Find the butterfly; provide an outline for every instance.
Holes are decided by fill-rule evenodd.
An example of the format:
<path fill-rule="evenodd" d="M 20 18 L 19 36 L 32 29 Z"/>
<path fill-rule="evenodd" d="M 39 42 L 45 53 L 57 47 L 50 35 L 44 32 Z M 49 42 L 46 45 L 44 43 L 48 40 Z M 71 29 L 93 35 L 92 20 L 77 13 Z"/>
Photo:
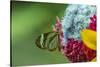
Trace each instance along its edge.
<path fill-rule="evenodd" d="M 42 35 L 39 35 L 35 41 L 36 46 L 41 49 L 45 49 L 49 51 L 55 51 L 57 48 L 60 52 L 61 44 L 60 46 L 60 42 L 61 28 L 62 27 L 60 21 L 58 17 L 56 17 L 57 21 L 56 19 L 56 23 L 53 29 L 53 31 L 41 34 Z"/>

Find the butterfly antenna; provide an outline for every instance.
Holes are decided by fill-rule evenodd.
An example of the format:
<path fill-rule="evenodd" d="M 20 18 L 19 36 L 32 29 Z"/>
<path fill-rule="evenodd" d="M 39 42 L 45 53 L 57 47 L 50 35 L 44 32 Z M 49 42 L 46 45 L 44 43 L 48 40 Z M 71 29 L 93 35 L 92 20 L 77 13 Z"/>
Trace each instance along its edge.
<path fill-rule="evenodd" d="M 56 16 L 56 22 L 59 23 L 61 22 L 58 16 Z"/>

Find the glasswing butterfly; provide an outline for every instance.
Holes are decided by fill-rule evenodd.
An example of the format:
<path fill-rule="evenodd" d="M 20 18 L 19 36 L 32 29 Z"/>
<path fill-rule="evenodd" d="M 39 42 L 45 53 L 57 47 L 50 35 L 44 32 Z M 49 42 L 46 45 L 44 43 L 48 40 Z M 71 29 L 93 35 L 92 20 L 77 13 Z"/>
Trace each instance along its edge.
<path fill-rule="evenodd" d="M 54 27 L 53 26 L 53 31 L 51 32 L 44 33 L 38 36 L 35 42 L 36 46 L 41 49 L 45 49 L 49 51 L 55 51 L 58 47 L 59 52 L 60 50 L 60 46 L 61 48 L 60 41 L 61 29 L 62 27 L 60 21 L 58 17 L 56 17 L 56 23 Z"/>

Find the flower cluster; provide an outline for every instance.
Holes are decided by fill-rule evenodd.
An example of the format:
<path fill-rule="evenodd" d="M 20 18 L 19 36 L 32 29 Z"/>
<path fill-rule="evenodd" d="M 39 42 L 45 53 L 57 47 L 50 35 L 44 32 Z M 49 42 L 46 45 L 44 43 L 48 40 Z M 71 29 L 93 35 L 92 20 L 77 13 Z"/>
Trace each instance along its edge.
<path fill-rule="evenodd" d="M 81 37 L 80 31 L 84 30 L 85 29 L 90 29 L 96 31 L 96 6 L 90 5 L 71 5 L 73 4 L 70 5 L 66 8 L 65 15 L 62 21 L 61 21 L 63 37 L 59 38 L 61 39 L 61 44 L 62 46 L 61 51 L 63 55 L 69 59 L 69 61 L 74 62 L 79 62 L 90 61 L 94 58 L 96 57 L 96 50 L 93 50 L 86 46 L 87 44 L 87 43 L 84 43 Z M 90 45 L 90 43 L 88 44 L 89 45 Z M 96 39 L 95 37 L 94 39 Z"/>
<path fill-rule="evenodd" d="M 91 20 L 89 25 L 89 29 L 91 29 L 95 31 L 96 31 L 96 15 L 92 16 L 94 17 L 90 17 L 90 21 Z"/>
<path fill-rule="evenodd" d="M 80 40 L 76 40 L 72 38 L 68 39 L 68 41 L 67 46 L 62 46 L 62 49 L 61 50 L 63 55 L 69 59 L 69 61 L 74 62 L 83 62 L 90 61 L 94 58 L 96 57 L 96 51 L 94 50 L 89 49 L 91 48 L 86 47 L 84 43 L 82 43 L 84 42 Z"/>
<path fill-rule="evenodd" d="M 62 28 L 64 36 L 65 43 L 66 41 L 67 43 L 67 38 L 81 39 L 80 38 L 80 31 L 83 29 L 87 28 L 90 22 L 90 17 L 94 15 L 96 15 L 96 7 L 92 5 L 74 5 L 76 4 L 72 5 L 73 4 L 70 5 L 66 8 L 65 15 L 63 18 L 62 23 L 62 27 L 64 28 Z"/>

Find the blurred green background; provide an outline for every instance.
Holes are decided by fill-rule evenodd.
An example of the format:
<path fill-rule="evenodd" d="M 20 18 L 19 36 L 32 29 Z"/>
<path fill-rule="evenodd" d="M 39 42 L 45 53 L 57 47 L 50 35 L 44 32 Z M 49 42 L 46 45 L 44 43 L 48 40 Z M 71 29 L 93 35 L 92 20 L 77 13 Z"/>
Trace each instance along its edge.
<path fill-rule="evenodd" d="M 64 10 L 66 9 L 67 5 L 65 4 L 46 3 L 32 2 L 13 1 L 11 1 L 11 19 L 12 23 L 11 21 L 12 32 L 11 30 L 12 36 L 12 45 L 11 43 L 12 47 L 12 65 L 16 66 L 29 65 L 34 65 L 47 64 L 51 64 L 66 63 L 68 62 L 62 54 L 57 50 L 53 52 L 50 52 L 46 50 L 42 50 L 36 47 L 36 45 L 34 43 L 35 38 L 42 33 L 50 31 L 52 31 L 52 25 L 55 24 L 56 20 L 56 16 L 59 16 L 60 18 L 61 19 L 64 14 Z"/>

